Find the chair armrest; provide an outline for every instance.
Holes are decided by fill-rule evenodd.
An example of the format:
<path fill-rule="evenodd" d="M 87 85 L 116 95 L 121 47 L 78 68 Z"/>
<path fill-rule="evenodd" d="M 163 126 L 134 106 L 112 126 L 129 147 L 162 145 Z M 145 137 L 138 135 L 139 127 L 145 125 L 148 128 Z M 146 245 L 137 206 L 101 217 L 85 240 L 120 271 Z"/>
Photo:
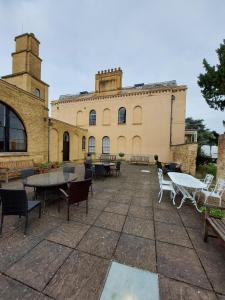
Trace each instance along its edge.
<path fill-rule="evenodd" d="M 69 197 L 68 195 L 63 189 L 59 188 L 60 191 L 66 199 Z"/>

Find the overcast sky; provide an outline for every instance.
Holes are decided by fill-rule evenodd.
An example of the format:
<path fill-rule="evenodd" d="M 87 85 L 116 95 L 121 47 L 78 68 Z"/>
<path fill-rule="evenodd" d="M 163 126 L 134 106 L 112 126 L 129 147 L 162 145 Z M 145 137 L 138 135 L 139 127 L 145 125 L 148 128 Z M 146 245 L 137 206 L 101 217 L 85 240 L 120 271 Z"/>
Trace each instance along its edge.
<path fill-rule="evenodd" d="M 217 64 L 217 56 L 215 51 L 225 38 L 225 0 L 219 0 L 130 0 L 10 0 L 0 0 L 0 76 L 11 74 L 11 52 L 15 50 L 14 36 L 28 32 L 33 32 L 40 41 L 40 55 L 43 60 L 42 67 L 42 80 L 50 84 L 49 97 L 50 101 L 57 98 L 62 94 L 74 94 L 84 90 L 94 91 L 94 76 L 97 71 L 121 66 L 123 73 L 123 86 L 129 86 L 138 83 L 146 83 L 175 80 L 180 84 L 188 85 L 187 97 L 186 116 L 205 120 L 206 127 L 221 133 L 225 130 L 221 122 L 225 119 L 225 113 L 210 109 L 201 95 L 197 82 L 197 78 L 200 72 L 203 72 L 202 61 L 204 57 L 213 65 Z"/>

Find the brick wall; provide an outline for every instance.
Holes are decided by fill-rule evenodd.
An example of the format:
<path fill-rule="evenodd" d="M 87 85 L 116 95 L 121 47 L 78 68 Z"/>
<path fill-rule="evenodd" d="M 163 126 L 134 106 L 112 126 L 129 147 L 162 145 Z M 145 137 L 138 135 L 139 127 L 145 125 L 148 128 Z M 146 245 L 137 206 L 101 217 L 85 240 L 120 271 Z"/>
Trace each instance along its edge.
<path fill-rule="evenodd" d="M 193 175 L 195 175 L 196 169 L 197 146 L 197 144 L 196 143 L 194 144 L 185 144 L 173 146 L 171 147 L 172 157 L 173 162 L 181 163 L 181 167 L 183 172 Z"/>
<path fill-rule="evenodd" d="M 225 134 L 223 134 L 219 136 L 218 147 L 218 151 L 217 168 L 217 178 L 224 178 L 225 180 Z M 223 200 L 225 201 L 225 193 L 223 196 Z"/>

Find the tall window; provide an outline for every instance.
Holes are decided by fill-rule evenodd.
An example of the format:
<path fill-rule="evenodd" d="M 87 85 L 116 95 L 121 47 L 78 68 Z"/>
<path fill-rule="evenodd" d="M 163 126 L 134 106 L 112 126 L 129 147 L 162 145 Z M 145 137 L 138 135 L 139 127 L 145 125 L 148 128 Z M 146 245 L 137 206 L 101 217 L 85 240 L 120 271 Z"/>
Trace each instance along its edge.
<path fill-rule="evenodd" d="M 17 152 L 22 151 L 27 151 L 27 137 L 26 133 L 25 128 L 22 122 L 16 114 L 16 113 L 12 111 L 10 107 L 0 102 L 0 152 L 9 152 L 13 151 Z"/>
<path fill-rule="evenodd" d="M 118 124 L 125 124 L 126 122 L 126 109 L 123 107 L 121 107 L 118 112 Z"/>
<path fill-rule="evenodd" d="M 103 137 L 102 142 L 102 153 L 105 154 L 109 154 L 110 152 L 110 140 L 108 136 L 104 136 L 106 137 Z"/>
<path fill-rule="evenodd" d="M 92 135 L 90 138 L 89 136 L 89 145 L 88 152 L 91 153 L 95 153 L 95 139 Z"/>
<path fill-rule="evenodd" d="M 95 110 L 91 110 L 89 116 L 89 125 L 96 125 L 96 111 Z"/>
<path fill-rule="evenodd" d="M 84 135 L 82 138 L 82 150 L 85 150 L 86 146 L 86 138 Z"/>

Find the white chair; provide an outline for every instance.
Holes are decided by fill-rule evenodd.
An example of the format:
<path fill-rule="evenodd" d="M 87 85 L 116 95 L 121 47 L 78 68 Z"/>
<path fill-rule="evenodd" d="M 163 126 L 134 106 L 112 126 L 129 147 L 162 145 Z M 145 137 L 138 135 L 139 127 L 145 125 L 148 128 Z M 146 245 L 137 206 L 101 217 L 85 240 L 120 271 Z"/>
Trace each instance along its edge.
<path fill-rule="evenodd" d="M 171 185 L 172 183 L 172 181 L 168 180 L 164 180 L 163 177 L 163 173 L 162 169 L 158 168 L 158 173 L 159 181 L 161 176 L 162 178 L 162 184 Z"/>
<path fill-rule="evenodd" d="M 204 190 L 200 191 L 204 194 L 205 198 L 204 204 L 205 203 L 206 203 L 209 197 L 215 198 L 219 199 L 219 206 L 221 206 L 222 202 L 222 196 L 225 190 L 225 180 L 223 179 L 218 179 L 217 183 L 212 191 Z"/>
<path fill-rule="evenodd" d="M 159 181 L 160 190 L 158 196 L 159 200 L 159 204 L 161 202 L 163 194 L 163 191 L 170 191 L 171 195 L 171 198 L 173 202 L 173 205 L 175 205 L 175 199 L 176 193 L 173 186 L 172 182 L 171 182 L 168 184 L 163 184 L 163 175 L 162 173 L 158 173 Z"/>
<path fill-rule="evenodd" d="M 211 174 L 206 174 L 205 178 L 200 180 L 206 185 L 206 187 L 201 189 L 202 190 L 198 190 L 194 193 L 196 194 L 197 193 L 199 193 L 198 200 L 199 202 L 200 194 L 200 193 L 204 191 L 208 191 L 211 184 L 214 178 L 215 177 Z"/>

